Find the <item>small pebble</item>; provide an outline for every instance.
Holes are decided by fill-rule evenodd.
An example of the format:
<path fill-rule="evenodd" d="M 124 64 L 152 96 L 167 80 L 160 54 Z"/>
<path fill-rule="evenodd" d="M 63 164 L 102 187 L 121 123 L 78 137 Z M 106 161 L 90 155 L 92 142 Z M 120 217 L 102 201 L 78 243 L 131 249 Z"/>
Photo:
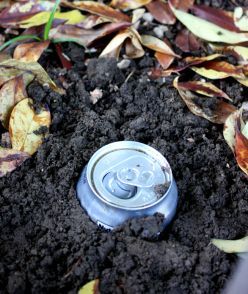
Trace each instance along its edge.
<path fill-rule="evenodd" d="M 151 23 L 153 20 L 153 15 L 152 17 L 151 13 L 148 12 L 143 14 L 143 19 L 148 22 Z"/>
<path fill-rule="evenodd" d="M 158 26 L 154 28 L 153 31 L 158 38 L 163 38 L 164 34 L 164 32 L 160 26 Z"/>
<path fill-rule="evenodd" d="M 121 60 L 118 64 L 117 62 L 117 67 L 120 69 L 125 69 L 129 67 L 131 63 L 132 62 L 128 59 L 125 59 Z"/>

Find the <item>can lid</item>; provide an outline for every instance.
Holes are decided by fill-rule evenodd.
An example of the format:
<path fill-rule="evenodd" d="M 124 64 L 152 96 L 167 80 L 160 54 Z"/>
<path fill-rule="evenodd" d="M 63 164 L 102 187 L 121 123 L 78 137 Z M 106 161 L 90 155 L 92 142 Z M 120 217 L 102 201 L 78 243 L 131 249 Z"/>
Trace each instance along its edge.
<path fill-rule="evenodd" d="M 157 151 L 151 147 L 141 143 L 129 141 L 123 141 L 110 144 L 100 149 L 94 154 L 89 163 L 87 169 L 87 175 L 88 181 L 95 193 L 99 197 L 105 202 L 111 205 L 126 209 L 143 208 L 153 204 L 166 195 L 166 193 L 172 181 L 172 175 L 170 167 L 166 159 Z"/>

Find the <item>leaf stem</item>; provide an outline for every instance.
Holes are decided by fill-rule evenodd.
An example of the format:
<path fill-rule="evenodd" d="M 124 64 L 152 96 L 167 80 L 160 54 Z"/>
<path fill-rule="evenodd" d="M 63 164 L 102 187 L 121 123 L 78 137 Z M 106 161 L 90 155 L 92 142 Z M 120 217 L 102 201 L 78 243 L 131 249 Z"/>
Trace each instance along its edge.
<path fill-rule="evenodd" d="M 56 11 L 60 3 L 60 0 L 56 0 L 55 4 L 51 13 L 48 21 L 45 26 L 43 39 L 45 40 L 45 41 L 49 39 L 49 33 L 52 26 L 52 25 Z"/>
<path fill-rule="evenodd" d="M 16 42 L 29 39 L 33 39 L 39 41 L 41 41 L 41 39 L 35 35 L 21 35 L 23 36 L 18 36 L 11 39 L 6 42 L 0 46 L 0 51 L 1 51 L 10 45 Z"/>

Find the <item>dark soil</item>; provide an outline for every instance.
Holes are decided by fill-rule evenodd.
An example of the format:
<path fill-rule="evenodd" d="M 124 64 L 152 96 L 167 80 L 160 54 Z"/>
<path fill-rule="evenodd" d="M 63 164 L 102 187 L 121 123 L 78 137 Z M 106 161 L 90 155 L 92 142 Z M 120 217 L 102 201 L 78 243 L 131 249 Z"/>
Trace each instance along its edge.
<path fill-rule="evenodd" d="M 50 134 L 35 156 L 28 160 L 18 169 L 0 180 L 1 202 L 1 240 L 0 287 L 3 293 L 75 293 L 80 286 L 93 279 L 100 278 L 100 293 L 218 293 L 229 276 L 235 257 L 223 253 L 209 243 L 212 238 L 234 238 L 243 236 L 247 233 L 248 215 L 248 198 L 247 179 L 238 167 L 229 148 L 223 139 L 222 128 L 192 114 L 181 100 L 174 88 L 161 85 L 160 81 L 150 81 L 145 73 L 147 64 L 149 67 L 152 60 L 147 57 L 140 61 L 133 75 L 125 83 L 125 79 L 133 68 L 123 71 L 119 70 L 114 60 L 96 59 L 91 60 L 87 67 L 66 72 L 56 70 L 50 71 L 55 79 L 66 81 L 68 87 L 66 96 L 61 96 L 41 87 L 35 83 L 29 87 L 29 96 L 35 99 L 36 103 L 45 102 L 49 105 L 53 118 Z M 180 198 L 177 215 L 168 230 L 158 238 L 156 232 L 161 226 L 162 219 L 160 215 L 146 219 L 131 220 L 113 232 L 104 231 L 91 222 L 80 206 L 75 194 L 75 185 L 82 169 L 96 150 L 104 145 L 119 140 L 135 140 L 151 145 L 161 152 L 169 160 L 178 185 Z M 235 97 L 237 105 L 244 100 L 244 93 L 239 85 L 232 85 L 227 82 L 222 85 L 229 95 Z M 90 92 L 97 87 L 103 90 L 103 98 L 94 105 L 90 102 Z"/>
<path fill-rule="evenodd" d="M 222 127 L 194 115 L 187 108 L 170 82 L 171 78 L 153 81 L 148 79 L 147 72 L 154 64 L 154 59 L 147 56 L 134 62 L 125 70 L 119 70 L 115 60 L 93 59 L 86 66 L 83 60 L 83 49 L 75 45 L 64 45 L 68 55 L 75 64 L 72 70 L 68 71 L 54 68 L 56 61 L 52 55 L 44 56 L 40 62 L 50 67 L 50 74 L 56 82 L 67 88 L 66 95 L 61 96 L 34 83 L 27 90 L 36 103 L 48 103 L 52 116 L 52 123 L 49 136 L 34 156 L 13 172 L 0 179 L 0 293 L 76 293 L 80 286 L 96 278 L 100 279 L 100 293 L 219 293 L 225 284 L 236 261 L 236 257 L 222 252 L 210 244 L 211 238 L 238 238 L 248 234 L 248 180 L 239 168 L 230 149 L 223 139 Z M 172 223 L 163 234 L 157 235 L 157 231 L 161 229 L 163 217 L 158 215 L 144 219 L 135 219 L 127 221 L 124 225 L 111 232 L 103 230 L 95 225 L 80 206 L 75 194 L 75 186 L 82 170 L 96 150 L 109 143 L 121 140 L 135 140 L 152 146 L 161 152 L 170 162 L 179 190 L 179 203 L 177 213 Z M 234 100 L 235 105 L 239 106 L 248 98 L 248 92 L 237 82 L 228 79 L 220 82 L 219 86 Z M 103 96 L 94 106 L 90 99 L 90 92 L 97 88 L 103 90 Z M 218 6 L 219 1 L 209 1 L 214 6 Z"/>

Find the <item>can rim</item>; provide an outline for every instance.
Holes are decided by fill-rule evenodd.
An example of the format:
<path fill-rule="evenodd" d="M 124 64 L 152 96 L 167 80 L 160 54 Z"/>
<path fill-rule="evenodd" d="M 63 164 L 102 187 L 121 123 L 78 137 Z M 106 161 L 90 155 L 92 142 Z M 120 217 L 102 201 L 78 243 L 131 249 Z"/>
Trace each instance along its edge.
<path fill-rule="evenodd" d="M 101 148 L 94 153 L 89 162 L 87 166 L 86 174 L 88 183 L 91 189 L 98 198 L 106 204 L 115 208 L 123 210 L 132 211 L 143 210 L 148 208 L 153 207 L 161 202 L 170 192 L 173 183 L 173 177 L 171 168 L 169 163 L 165 157 L 158 151 L 154 148 L 148 145 L 139 142 L 133 141 L 118 141 L 106 145 Z M 97 163 L 102 157 L 110 152 L 124 149 L 135 149 L 151 156 L 161 163 L 166 169 L 169 175 L 170 184 L 165 194 L 154 202 L 143 206 L 132 207 L 128 207 L 116 204 L 108 201 L 103 197 L 99 194 L 92 182 L 92 174 Z"/>

